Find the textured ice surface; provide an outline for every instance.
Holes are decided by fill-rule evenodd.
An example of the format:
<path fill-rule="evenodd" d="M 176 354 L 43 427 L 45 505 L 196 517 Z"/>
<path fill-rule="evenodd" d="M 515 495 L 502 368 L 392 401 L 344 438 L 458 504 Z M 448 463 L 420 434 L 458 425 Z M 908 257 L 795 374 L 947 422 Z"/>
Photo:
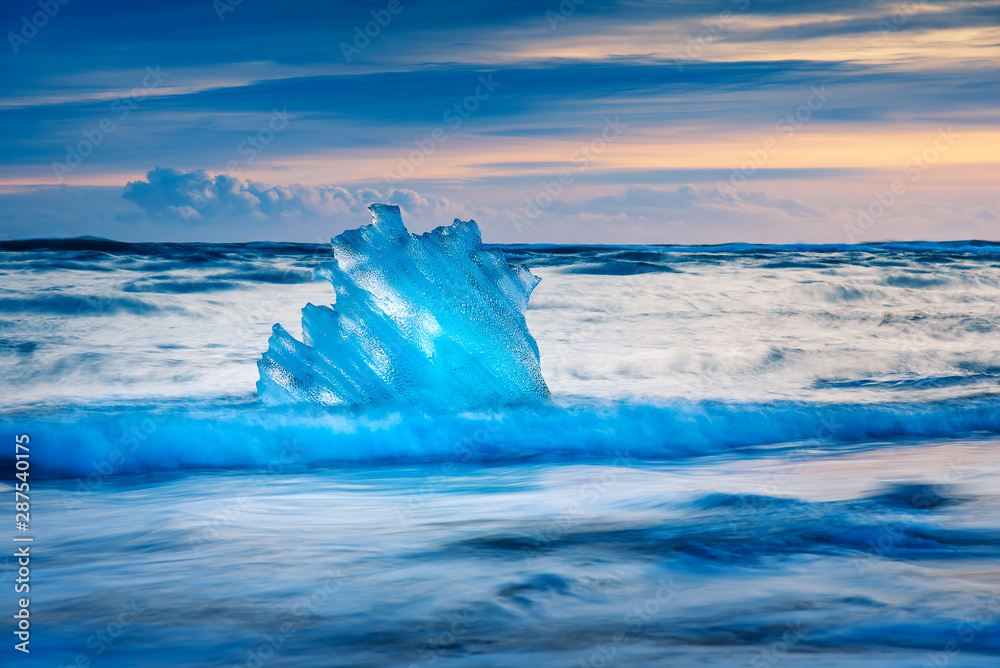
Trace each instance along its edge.
<path fill-rule="evenodd" d="M 413 403 L 432 407 L 463 408 L 532 401 L 549 395 L 540 371 L 538 347 L 527 329 L 524 314 L 530 294 L 540 280 L 525 269 L 509 265 L 500 251 L 484 247 L 475 221 L 458 221 L 424 235 L 411 235 L 404 226 L 397 206 L 373 204 L 373 224 L 345 232 L 332 240 L 335 261 L 316 268 L 315 275 L 330 280 L 336 291 L 336 307 L 308 305 L 302 311 L 303 344 L 276 323 L 267 351 L 259 362 L 258 394 L 268 404 L 309 402 L 330 405 Z"/>

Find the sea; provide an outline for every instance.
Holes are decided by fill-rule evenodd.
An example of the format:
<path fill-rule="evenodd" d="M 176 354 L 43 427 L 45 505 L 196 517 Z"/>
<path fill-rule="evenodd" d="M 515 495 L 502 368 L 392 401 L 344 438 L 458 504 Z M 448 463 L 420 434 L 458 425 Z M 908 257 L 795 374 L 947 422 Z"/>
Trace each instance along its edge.
<path fill-rule="evenodd" d="M 545 400 L 473 408 L 267 406 L 256 396 L 257 367 L 275 322 L 298 336 L 301 308 L 335 301 L 331 284 L 311 278 L 313 268 L 331 259 L 330 246 L 292 243 L 158 244 L 79 239 L 0 241 L 0 485 L 7 546 L 0 552 L 0 606 L 4 619 L 0 664 L 77 667 L 496 667 L 723 666 L 996 667 L 1000 660 L 1000 244 L 973 241 L 781 246 L 498 246 L 508 259 L 541 277 L 525 313 L 551 396 Z M 20 598 L 30 598 L 30 654 L 17 650 Z M 22 529 L 15 522 L 15 484 L 22 484 L 31 508 Z M 27 579 L 16 551 L 30 545 Z"/>

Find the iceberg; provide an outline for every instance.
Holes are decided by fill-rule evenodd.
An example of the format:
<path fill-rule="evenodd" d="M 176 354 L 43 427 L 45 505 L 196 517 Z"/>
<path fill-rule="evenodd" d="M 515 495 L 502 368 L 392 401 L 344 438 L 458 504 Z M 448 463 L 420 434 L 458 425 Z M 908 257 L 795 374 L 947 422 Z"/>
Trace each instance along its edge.
<path fill-rule="evenodd" d="M 306 403 L 340 406 L 415 404 L 430 408 L 463 409 L 532 402 L 546 398 L 549 393 L 541 373 L 538 347 L 527 327 L 524 314 L 530 295 L 540 279 L 524 268 L 508 264 L 501 251 L 484 246 L 476 222 L 458 220 L 422 235 L 409 234 L 395 205 L 371 204 L 372 224 L 344 232 L 332 240 L 334 260 L 314 269 L 314 277 L 328 279 L 337 294 L 334 306 L 306 305 L 302 312 L 303 342 L 294 338 L 279 324 L 274 324 L 268 348 L 258 363 L 257 393 L 266 405 Z"/>

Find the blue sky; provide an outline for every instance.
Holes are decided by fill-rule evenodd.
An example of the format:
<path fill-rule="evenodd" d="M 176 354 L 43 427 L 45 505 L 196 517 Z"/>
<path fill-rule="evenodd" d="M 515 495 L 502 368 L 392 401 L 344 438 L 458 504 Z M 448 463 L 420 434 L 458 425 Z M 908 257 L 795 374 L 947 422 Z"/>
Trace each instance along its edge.
<path fill-rule="evenodd" d="M 888 239 L 1000 238 L 1000 4 L 995 2 L 725 1 L 442 2 L 395 0 L 338 3 L 205 0 L 157 4 L 71 0 L 13 0 L 0 9 L 3 142 L 0 152 L 0 235 L 10 238 L 93 235 L 129 240 L 241 241 L 255 239 L 318 241 L 367 221 L 366 205 L 377 200 L 400 204 L 411 227 L 421 231 L 458 218 L 478 220 L 488 241 L 609 243 L 854 242 Z"/>

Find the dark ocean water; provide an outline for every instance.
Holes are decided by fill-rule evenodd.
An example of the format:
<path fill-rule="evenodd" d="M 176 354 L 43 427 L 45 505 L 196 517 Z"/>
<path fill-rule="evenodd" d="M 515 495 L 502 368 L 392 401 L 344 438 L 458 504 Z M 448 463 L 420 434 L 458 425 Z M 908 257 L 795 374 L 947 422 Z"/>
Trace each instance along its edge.
<path fill-rule="evenodd" d="M 0 422 L 5 496 L 12 499 L 14 435 L 31 435 L 32 661 L 55 666 L 664 666 L 996 666 L 1000 660 L 999 343 L 1000 246 L 983 242 L 835 246 L 611 247 L 520 246 L 503 249 L 542 278 L 526 312 L 552 398 L 545 403 L 448 410 L 264 407 L 255 395 L 256 366 L 275 321 L 297 334 L 300 308 L 333 301 L 330 284 L 311 280 L 311 268 L 329 259 L 329 247 L 292 244 L 135 244 L 81 239 L 0 242 L 0 358 L 4 396 Z M 5 610 L 15 611 L 13 546 L 1 562 Z M 22 662 L 9 634 L 0 661 Z"/>

